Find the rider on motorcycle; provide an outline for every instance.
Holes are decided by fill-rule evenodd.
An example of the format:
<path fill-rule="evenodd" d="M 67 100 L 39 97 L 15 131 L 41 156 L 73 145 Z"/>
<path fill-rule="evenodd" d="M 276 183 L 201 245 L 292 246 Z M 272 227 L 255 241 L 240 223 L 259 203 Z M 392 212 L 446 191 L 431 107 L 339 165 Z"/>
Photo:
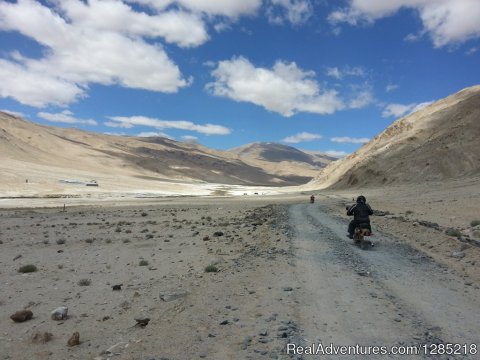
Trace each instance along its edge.
<path fill-rule="evenodd" d="M 354 204 L 347 209 L 347 216 L 354 216 L 354 219 L 350 223 L 348 228 L 349 238 L 353 239 L 353 234 L 356 227 L 360 226 L 361 224 L 365 224 L 371 233 L 371 229 L 369 215 L 373 215 L 373 211 L 367 202 L 366 204 L 366 199 L 363 195 L 359 195 L 356 200 L 356 204 Z"/>

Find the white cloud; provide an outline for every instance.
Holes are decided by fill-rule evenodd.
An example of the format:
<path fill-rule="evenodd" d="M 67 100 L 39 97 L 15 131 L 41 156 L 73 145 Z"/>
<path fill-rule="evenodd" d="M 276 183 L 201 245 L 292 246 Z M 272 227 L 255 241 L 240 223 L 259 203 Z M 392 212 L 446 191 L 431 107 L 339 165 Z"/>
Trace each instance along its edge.
<path fill-rule="evenodd" d="M 350 0 L 350 5 L 346 8 L 332 12 L 329 16 L 329 21 L 335 25 L 339 23 L 345 22 L 353 25 L 357 25 L 362 22 L 373 22 L 378 19 L 392 15 L 402 8 L 411 8 L 418 12 L 424 28 L 422 31 L 428 33 L 432 39 L 435 47 L 440 47 L 451 44 L 460 43 L 472 38 L 480 37 L 480 1 L 476 0 L 391 0 L 387 1 L 383 0 Z"/>
<path fill-rule="evenodd" d="M 178 121 L 162 120 L 140 116 L 125 117 L 117 116 L 112 117 L 107 117 L 115 124 L 119 125 L 115 127 L 120 127 L 129 128 L 135 126 L 145 126 L 160 129 L 175 129 L 193 131 L 207 135 L 227 135 L 231 133 L 231 130 L 221 125 L 207 124 L 202 125 L 193 123 L 189 121 L 184 121 L 182 120 Z M 111 127 L 112 122 L 107 122 L 103 124 Z"/>
<path fill-rule="evenodd" d="M 68 110 L 64 110 L 63 112 L 59 113 L 55 113 L 41 112 L 37 113 L 37 116 L 48 121 L 52 122 L 72 124 L 98 125 L 96 121 L 92 119 L 79 119 L 74 117 L 72 112 Z"/>
<path fill-rule="evenodd" d="M 57 0 L 58 5 L 64 12 L 66 17 L 78 27 L 98 30 L 101 31 L 112 31 L 125 34 L 155 38 L 160 37 L 164 38 L 167 42 L 177 44 L 184 47 L 198 46 L 208 40 L 208 36 L 205 25 L 200 17 L 194 14 L 176 10 L 171 10 L 152 15 L 148 15 L 142 12 L 136 12 L 129 6 L 121 1 L 103 0 L 104 1 L 92 0 L 87 3 L 76 0 Z"/>
<path fill-rule="evenodd" d="M 234 18 L 244 15 L 251 15 L 255 14 L 262 4 L 262 0 L 182 0 L 128 0 L 128 2 L 141 4 L 149 6 L 154 9 L 163 10 L 169 6 L 175 4 L 185 9 L 195 12 L 213 16 L 224 16 Z"/>
<path fill-rule="evenodd" d="M 392 103 L 387 105 L 382 113 L 382 117 L 386 118 L 389 117 L 396 117 L 396 118 L 408 115 L 413 113 L 433 103 L 433 101 L 428 101 L 430 102 L 416 103 L 408 104 L 408 105 Z"/>
<path fill-rule="evenodd" d="M 321 90 L 318 82 L 314 79 L 315 73 L 311 71 L 304 71 L 293 62 L 289 63 L 278 60 L 271 69 L 263 68 L 257 68 L 244 57 L 235 57 L 230 60 L 221 61 L 211 74 L 215 78 L 215 82 L 209 83 L 206 88 L 214 95 L 225 97 L 238 101 L 254 103 L 271 111 L 277 112 L 285 116 L 291 116 L 300 111 L 321 114 L 331 114 L 340 109 L 344 108 L 344 104 L 339 97 L 337 92 L 333 90 Z"/>
<path fill-rule="evenodd" d="M 350 67 L 348 66 L 341 69 L 337 67 L 328 67 L 326 73 L 328 76 L 333 77 L 339 80 L 343 79 L 344 77 L 351 76 L 364 77 L 365 75 L 365 71 L 363 68 L 359 67 Z"/>
<path fill-rule="evenodd" d="M 0 113 L 1 112 L 17 117 L 24 118 L 28 117 L 26 115 L 20 112 L 10 110 L 6 109 L 0 109 Z"/>
<path fill-rule="evenodd" d="M 29 69 L 22 65 L 0 59 L 0 97 L 5 98 L 9 97 L 21 103 L 37 107 L 43 107 L 49 104 L 57 105 L 61 106 L 73 102 L 84 95 L 84 90 L 75 84 L 55 76 L 40 71 Z"/>
<path fill-rule="evenodd" d="M 332 150 L 329 150 L 321 152 L 329 156 L 337 158 L 341 158 L 349 154 L 350 153 L 344 152 L 346 151 Z"/>
<path fill-rule="evenodd" d="M 189 135 L 185 135 L 181 137 L 181 138 L 184 142 L 193 144 L 197 143 L 198 137 Z"/>
<path fill-rule="evenodd" d="M 167 134 L 163 132 L 141 132 L 136 135 L 138 137 L 160 137 L 169 139 L 173 140 L 174 138 Z"/>
<path fill-rule="evenodd" d="M 368 138 L 361 138 L 343 137 L 334 137 L 330 139 L 332 142 L 341 143 L 363 144 L 368 142 L 371 140 Z"/>
<path fill-rule="evenodd" d="M 292 144 L 317 140 L 322 138 L 322 136 L 318 134 L 315 134 L 306 132 L 302 132 L 295 135 L 287 137 L 280 141 L 287 143 L 292 143 Z"/>
<path fill-rule="evenodd" d="M 369 105 L 374 102 L 375 99 L 372 90 L 369 88 L 363 88 L 365 89 L 357 90 L 357 91 L 354 95 L 354 96 L 349 102 L 348 106 L 352 109 L 358 109 L 363 108 Z"/>
<path fill-rule="evenodd" d="M 34 0 L 20 0 L 16 3 L 0 2 L 0 31 L 16 31 L 34 40 L 46 48 L 41 58 L 37 59 L 23 57 L 18 53 L 14 54 L 13 61 L 0 59 L 0 96 L 13 98 L 19 102 L 41 108 L 49 104 L 58 105 L 66 105 L 85 95 L 90 83 L 109 85 L 117 84 L 124 87 L 171 93 L 189 84 L 190 80 L 184 79 L 177 66 L 170 59 L 161 46 L 148 43 L 142 37 L 164 37 L 167 41 L 176 42 L 183 46 L 194 46 L 206 41 L 206 33 L 201 28 L 198 17 L 191 14 L 170 11 L 157 15 L 150 15 L 135 12 L 129 7 L 118 1 L 107 0 L 103 1 L 93 0 L 86 4 L 78 0 L 55 1 L 57 9 L 49 8 Z"/>
<path fill-rule="evenodd" d="M 313 15 L 313 8 L 309 0 L 270 0 L 270 4 L 267 8 L 267 17 L 270 22 L 274 24 L 282 24 L 287 21 L 292 24 L 296 25 L 304 23 Z"/>

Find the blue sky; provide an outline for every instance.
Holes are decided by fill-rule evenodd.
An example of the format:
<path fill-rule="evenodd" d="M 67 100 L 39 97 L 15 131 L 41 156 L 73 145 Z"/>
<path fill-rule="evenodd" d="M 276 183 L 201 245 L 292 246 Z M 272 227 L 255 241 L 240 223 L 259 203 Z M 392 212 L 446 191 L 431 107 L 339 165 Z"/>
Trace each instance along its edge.
<path fill-rule="evenodd" d="M 480 0 L 357 0 L 339 1 L 317 0 L 46 0 L 0 1 L 0 109 L 20 114 L 36 122 L 57 126 L 72 127 L 103 133 L 146 136 L 155 134 L 181 141 L 193 141 L 217 149 L 226 149 L 257 141 L 279 142 L 300 148 L 342 155 L 353 151 L 380 132 L 397 118 L 480 81 Z"/>

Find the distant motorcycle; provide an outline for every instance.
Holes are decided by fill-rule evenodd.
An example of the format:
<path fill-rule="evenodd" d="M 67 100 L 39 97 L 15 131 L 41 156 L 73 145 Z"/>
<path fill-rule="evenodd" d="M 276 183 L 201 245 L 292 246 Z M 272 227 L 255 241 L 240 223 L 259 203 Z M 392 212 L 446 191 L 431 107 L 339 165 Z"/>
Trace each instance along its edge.
<path fill-rule="evenodd" d="M 313 204 L 315 200 L 315 199 L 314 195 L 311 195 L 310 199 L 310 203 L 312 203 Z"/>

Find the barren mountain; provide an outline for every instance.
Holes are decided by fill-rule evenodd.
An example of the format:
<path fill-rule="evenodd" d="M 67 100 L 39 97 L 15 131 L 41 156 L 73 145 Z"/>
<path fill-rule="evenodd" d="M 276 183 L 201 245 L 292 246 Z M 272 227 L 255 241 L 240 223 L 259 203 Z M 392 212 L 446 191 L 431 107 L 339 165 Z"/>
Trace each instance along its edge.
<path fill-rule="evenodd" d="M 480 175 L 480 148 L 479 144 L 480 124 L 480 86 L 474 86 L 461 91 L 398 120 L 377 136 L 354 153 L 327 166 L 307 187 L 322 188 L 332 187 L 337 189 L 353 187 L 371 187 L 382 185 L 417 183 L 471 177 Z"/>
<path fill-rule="evenodd" d="M 120 178 L 138 181 L 130 187 L 149 189 L 149 183 L 170 182 L 235 184 L 242 185 L 277 186 L 297 185 L 308 182 L 314 175 L 309 164 L 277 164 L 274 158 L 269 161 L 262 161 L 262 165 L 244 161 L 238 155 L 225 151 L 217 151 L 195 144 L 185 143 L 159 137 L 145 138 L 107 135 L 83 131 L 77 129 L 43 126 L 0 111 L 0 163 L 1 177 L 4 187 L 36 179 L 50 184 L 57 183 L 62 179 L 77 179 L 88 180 L 101 178 L 108 175 L 121 183 Z M 107 180 L 111 184 L 115 181 Z"/>
<path fill-rule="evenodd" d="M 281 144 L 268 142 L 258 142 L 249 144 L 229 150 L 232 153 L 236 154 L 245 162 L 253 166 L 257 166 L 277 174 L 307 174 L 313 177 L 317 175 L 319 170 L 326 166 L 327 164 L 337 159 L 318 153 L 309 153 L 300 150 L 293 147 Z"/>

